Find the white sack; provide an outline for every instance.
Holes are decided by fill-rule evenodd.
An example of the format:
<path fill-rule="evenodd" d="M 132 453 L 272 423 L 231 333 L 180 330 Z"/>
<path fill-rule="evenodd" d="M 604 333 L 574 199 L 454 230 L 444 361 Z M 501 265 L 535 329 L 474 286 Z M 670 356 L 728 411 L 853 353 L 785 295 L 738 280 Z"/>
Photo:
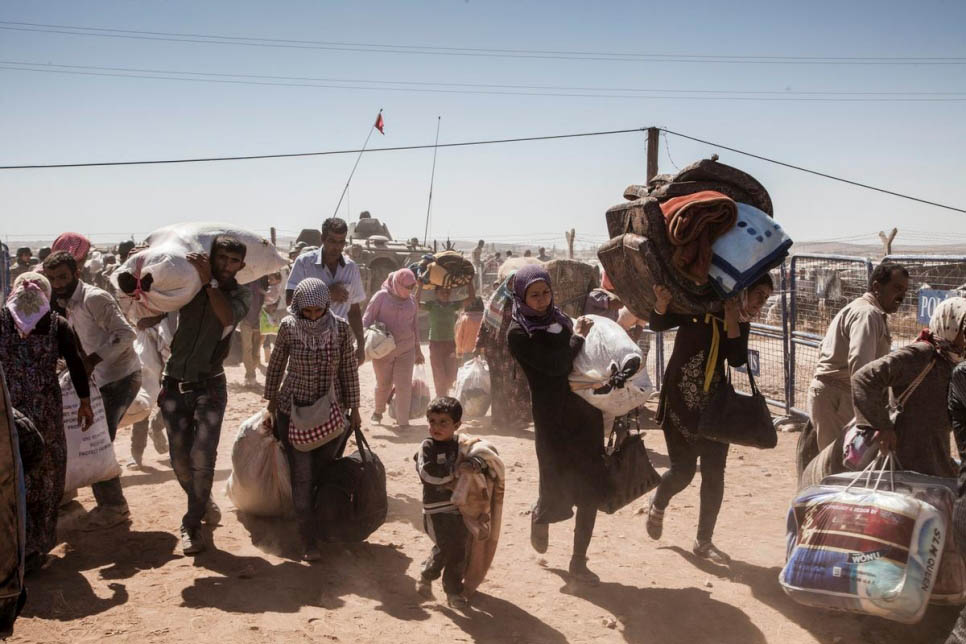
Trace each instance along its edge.
<path fill-rule="evenodd" d="M 60 376 L 60 386 L 62 391 L 64 428 L 67 445 L 67 462 L 65 486 L 65 493 L 120 476 L 121 469 L 116 459 L 106 420 L 106 415 L 100 393 L 92 381 L 90 401 L 94 416 L 94 423 L 87 431 L 83 431 L 77 417 L 80 400 L 66 371 Z"/>
<path fill-rule="evenodd" d="M 243 422 L 236 437 L 232 450 L 232 472 L 226 484 L 226 494 L 238 510 L 254 515 L 270 517 L 288 517 L 294 515 L 294 509 L 289 466 L 282 443 L 275 439 L 270 429 L 264 426 L 264 421 L 268 414 L 263 410 Z"/>
<path fill-rule="evenodd" d="M 133 320 L 179 310 L 195 296 L 202 286 L 196 271 L 187 260 L 186 255 L 191 252 L 208 253 L 216 236 L 231 235 L 246 245 L 245 267 L 235 276 L 240 284 L 250 283 L 265 275 L 277 272 L 287 265 L 287 261 L 268 240 L 256 234 L 229 224 L 204 222 L 178 224 L 159 229 L 147 237 L 148 248 L 135 253 L 111 275 L 111 281 L 117 289 L 118 299 L 125 314 Z M 153 281 L 148 292 L 141 293 L 136 300 L 122 291 L 118 285 L 118 277 L 126 272 L 142 279 L 150 273 Z"/>
<path fill-rule="evenodd" d="M 587 315 L 594 323 L 580 351 L 574 360 L 573 368 L 569 378 L 575 392 L 595 407 L 612 416 L 622 416 L 645 404 L 653 391 L 653 386 L 646 371 L 645 359 L 640 348 L 617 322 L 601 316 Z M 620 367 L 633 357 L 639 358 L 641 363 L 639 371 L 620 388 L 613 388 L 605 394 L 594 393 L 594 389 L 607 384 L 614 366 Z"/>

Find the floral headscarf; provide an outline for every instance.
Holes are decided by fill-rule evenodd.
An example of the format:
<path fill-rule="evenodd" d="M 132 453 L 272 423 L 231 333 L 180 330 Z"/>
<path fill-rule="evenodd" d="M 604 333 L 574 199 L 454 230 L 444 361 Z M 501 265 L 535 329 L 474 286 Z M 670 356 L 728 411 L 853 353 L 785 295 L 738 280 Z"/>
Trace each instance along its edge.
<path fill-rule="evenodd" d="M 407 298 L 411 296 L 411 292 L 407 293 L 403 289 L 410 289 L 416 285 L 416 277 L 410 269 L 404 267 L 391 273 L 382 284 L 382 289 L 397 297 L 403 298 Z"/>
<path fill-rule="evenodd" d="M 49 301 L 51 290 L 50 284 L 46 277 L 36 272 L 26 272 L 17 277 L 5 306 L 11 314 L 15 325 L 22 337 L 27 337 L 50 310 L 50 305 Z"/>
<path fill-rule="evenodd" d="M 514 296 L 512 316 L 515 321 L 530 335 L 539 330 L 557 333 L 564 329 L 573 330 L 573 324 L 569 317 L 556 306 L 551 295 L 550 305 L 544 313 L 540 313 L 527 305 L 525 301 L 527 289 L 532 285 L 541 281 L 552 287 L 549 273 L 539 264 L 530 264 L 522 267 L 516 271 L 513 281 Z"/>
<path fill-rule="evenodd" d="M 955 364 L 963 360 L 964 356 L 961 348 L 954 347 L 954 343 L 959 334 L 966 326 L 966 298 L 960 297 L 952 297 L 941 302 L 934 311 L 931 317 L 928 329 L 923 330 L 917 340 L 928 342 L 933 345 L 936 351 Z"/>
<path fill-rule="evenodd" d="M 288 310 L 294 320 L 296 335 L 301 342 L 311 349 L 316 350 L 323 347 L 335 325 L 335 319 L 329 307 L 330 299 L 328 288 L 322 280 L 317 278 L 308 278 L 301 281 L 296 287 Z M 316 320 L 310 320 L 301 316 L 302 309 L 307 307 L 319 307 L 325 309 L 325 313 Z"/>

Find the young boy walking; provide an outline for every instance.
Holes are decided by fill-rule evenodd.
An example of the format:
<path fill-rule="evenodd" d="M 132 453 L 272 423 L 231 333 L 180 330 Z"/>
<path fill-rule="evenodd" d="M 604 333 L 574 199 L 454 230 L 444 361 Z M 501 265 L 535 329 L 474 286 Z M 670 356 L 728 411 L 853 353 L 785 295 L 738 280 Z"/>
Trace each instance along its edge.
<path fill-rule="evenodd" d="M 470 535 L 459 510 L 452 501 L 453 488 L 461 472 L 481 471 L 485 465 L 481 459 L 470 459 L 459 463 L 459 444 L 456 432 L 460 427 L 463 410 L 459 402 L 453 397 L 441 397 L 432 401 L 427 409 L 430 437 L 424 440 L 415 458 L 419 475 L 423 485 L 423 506 L 424 526 L 434 545 L 429 556 L 423 565 L 421 576 L 417 584 L 417 592 L 426 597 L 432 597 L 431 583 L 442 575 L 442 584 L 449 606 L 463 609 L 468 603 L 463 593 L 463 581 Z"/>

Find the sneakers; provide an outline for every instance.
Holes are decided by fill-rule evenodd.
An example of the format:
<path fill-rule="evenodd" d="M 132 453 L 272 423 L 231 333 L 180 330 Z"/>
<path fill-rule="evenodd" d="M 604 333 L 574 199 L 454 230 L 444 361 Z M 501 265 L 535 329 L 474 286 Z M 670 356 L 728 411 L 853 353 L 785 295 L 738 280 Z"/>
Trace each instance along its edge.
<path fill-rule="evenodd" d="M 571 559 L 569 566 L 569 572 L 573 580 L 580 583 L 597 586 L 600 582 L 600 577 L 588 569 L 587 564 L 588 560 L 586 556 L 582 556 L 574 555 Z"/>
<path fill-rule="evenodd" d="M 191 531 L 182 525 L 181 530 L 181 542 L 184 555 L 191 556 L 203 552 L 206 548 L 201 530 L 198 527 Z"/>
<path fill-rule="evenodd" d="M 719 565 L 725 566 L 731 564 L 731 557 L 719 549 L 709 540 L 705 542 L 695 541 L 692 550 L 695 555 Z"/>
<path fill-rule="evenodd" d="M 432 599 L 433 595 L 431 581 L 421 577 L 416 581 L 416 592 L 425 599 Z"/>
<path fill-rule="evenodd" d="M 215 526 L 220 523 L 222 516 L 219 506 L 209 497 L 209 498 L 203 520 L 208 526 Z"/>
<path fill-rule="evenodd" d="M 82 528 L 85 531 L 93 531 L 112 528 L 121 525 L 130 521 L 130 512 L 127 503 L 123 505 L 97 506 L 89 512 Z"/>
<path fill-rule="evenodd" d="M 531 525 L 530 538 L 531 544 L 535 551 L 542 554 L 547 551 L 549 542 L 549 524 L 543 523 L 537 523 L 531 520 Z"/>
<path fill-rule="evenodd" d="M 131 459 L 126 462 L 125 465 L 128 469 L 140 469 L 142 466 L 142 462 L 143 454 L 136 454 L 132 453 Z"/>
<path fill-rule="evenodd" d="M 656 508 L 653 497 L 652 496 L 648 511 L 648 517 L 646 523 L 646 530 L 649 537 L 656 540 L 661 538 L 663 530 L 663 523 L 665 510 Z"/>
<path fill-rule="evenodd" d="M 302 557 L 303 561 L 310 563 L 316 562 L 321 559 L 321 553 L 318 547 L 314 545 L 309 545 L 304 548 L 303 556 Z"/>
<path fill-rule="evenodd" d="M 447 605 L 451 608 L 459 610 L 465 610 L 468 606 L 468 601 L 466 597 L 461 594 L 447 594 Z"/>

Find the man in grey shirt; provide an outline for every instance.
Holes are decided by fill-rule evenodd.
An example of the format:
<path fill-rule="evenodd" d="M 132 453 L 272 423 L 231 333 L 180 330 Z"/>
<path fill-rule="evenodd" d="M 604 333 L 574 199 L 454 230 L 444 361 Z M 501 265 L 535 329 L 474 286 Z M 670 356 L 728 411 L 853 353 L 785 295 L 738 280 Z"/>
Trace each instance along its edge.
<path fill-rule="evenodd" d="M 822 342 L 814 376 L 808 391 L 808 412 L 814 428 L 819 450 L 834 442 L 854 415 L 851 385 L 851 376 L 864 365 L 889 353 L 892 341 L 887 322 L 887 315 L 897 312 L 909 286 L 909 273 L 902 265 L 891 263 L 883 263 L 876 267 L 870 278 L 868 292 L 845 306 L 833 319 Z"/>

